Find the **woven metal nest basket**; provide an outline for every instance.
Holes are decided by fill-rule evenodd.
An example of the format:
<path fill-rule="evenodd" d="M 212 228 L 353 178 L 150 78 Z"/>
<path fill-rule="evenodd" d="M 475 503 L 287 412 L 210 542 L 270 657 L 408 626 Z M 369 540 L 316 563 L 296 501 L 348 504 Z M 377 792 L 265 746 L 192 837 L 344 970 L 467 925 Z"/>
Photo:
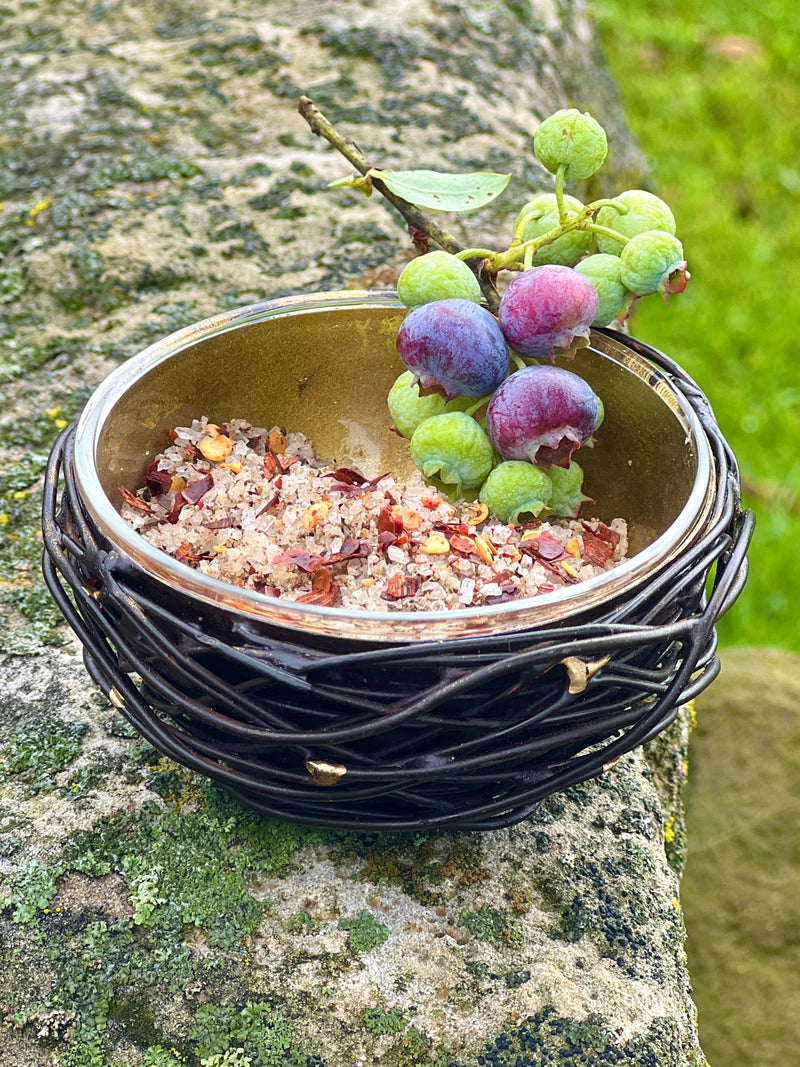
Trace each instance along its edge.
<path fill-rule="evenodd" d="M 598 447 L 580 454 L 597 517 L 628 519 L 631 554 L 627 561 L 597 578 L 528 600 L 446 612 L 368 612 L 287 602 L 211 579 L 152 547 L 118 515 L 119 485 L 138 490 L 151 457 L 163 446 L 166 430 L 204 414 L 219 422 L 236 418 L 303 431 L 325 461 L 359 468 L 367 476 L 408 468 L 407 445 L 389 431 L 384 397 L 400 370 L 393 339 L 404 312 L 392 292 L 349 293 L 279 299 L 234 310 L 168 336 L 121 366 L 95 392 L 78 423 L 63 432 L 51 454 L 44 501 L 44 573 L 50 592 L 82 642 L 88 673 L 139 732 L 162 753 L 217 782 L 247 805 L 268 815 L 316 826 L 399 831 L 433 827 L 496 828 L 522 820 L 547 795 L 607 771 L 618 758 L 671 724 L 679 707 L 711 683 L 718 670 L 714 624 L 736 599 L 744 583 L 753 516 L 741 509 L 737 466 L 701 391 L 677 365 L 641 342 L 601 330 L 573 365 L 604 399 L 606 418 Z"/>

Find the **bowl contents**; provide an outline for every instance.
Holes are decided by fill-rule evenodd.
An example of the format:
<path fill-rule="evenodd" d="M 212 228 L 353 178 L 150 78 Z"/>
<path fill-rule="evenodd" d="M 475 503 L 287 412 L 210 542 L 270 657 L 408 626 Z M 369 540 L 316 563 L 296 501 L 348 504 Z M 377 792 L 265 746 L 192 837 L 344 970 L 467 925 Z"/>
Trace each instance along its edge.
<path fill-rule="evenodd" d="M 451 502 L 418 474 L 402 485 L 390 473 L 369 480 L 353 469 L 321 465 L 304 435 L 257 427 L 237 418 L 219 426 L 204 417 L 169 431 L 167 446 L 148 466 L 144 485 L 136 494 L 121 486 L 123 518 L 149 542 L 180 561 L 212 577 L 271 596 L 306 604 L 378 611 L 448 610 L 490 605 L 551 592 L 605 572 L 623 560 L 627 550 L 627 523 L 556 517 L 541 498 L 561 495 L 563 511 L 572 497 L 574 513 L 585 498 L 569 486 L 536 486 L 539 514 L 523 523 L 501 522 L 481 500 Z"/>

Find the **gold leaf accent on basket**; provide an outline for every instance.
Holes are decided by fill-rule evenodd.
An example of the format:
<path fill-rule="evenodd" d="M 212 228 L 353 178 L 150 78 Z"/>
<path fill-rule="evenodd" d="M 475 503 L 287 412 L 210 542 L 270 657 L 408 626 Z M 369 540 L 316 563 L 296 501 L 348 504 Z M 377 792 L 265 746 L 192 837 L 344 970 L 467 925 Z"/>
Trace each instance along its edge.
<path fill-rule="evenodd" d="M 576 656 L 567 657 L 559 661 L 566 668 L 569 679 L 569 694 L 578 694 L 585 691 L 591 678 L 610 661 L 610 654 L 594 661 L 585 661 Z"/>
<path fill-rule="evenodd" d="M 330 763 L 326 761 L 318 760 L 306 760 L 305 766 L 311 777 L 311 783 L 315 785 L 328 787 L 336 785 L 347 772 L 347 768 L 343 765 Z"/>

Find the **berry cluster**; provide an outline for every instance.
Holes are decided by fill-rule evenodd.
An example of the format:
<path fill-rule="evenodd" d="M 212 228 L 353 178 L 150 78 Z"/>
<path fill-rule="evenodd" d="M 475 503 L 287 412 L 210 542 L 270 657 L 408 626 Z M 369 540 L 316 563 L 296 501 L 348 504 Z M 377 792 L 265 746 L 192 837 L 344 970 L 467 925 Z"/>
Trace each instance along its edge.
<path fill-rule="evenodd" d="M 605 162 L 607 150 L 606 134 L 591 116 L 566 108 L 544 120 L 534 134 L 534 152 L 541 163 L 555 175 L 555 192 L 538 195 L 516 216 L 510 246 L 502 253 L 470 248 L 455 255 L 439 250 L 418 256 L 405 267 L 398 281 L 398 298 L 410 309 L 397 334 L 397 350 L 407 370 L 394 383 L 387 400 L 396 431 L 409 439 L 413 461 L 426 479 L 451 495 L 480 500 L 502 522 L 519 522 L 521 516 L 575 516 L 583 500 L 582 470 L 571 456 L 580 446 L 591 445 L 603 414 L 602 402 L 582 378 L 554 362 L 588 344 L 590 328 L 624 321 L 634 300 L 659 291 L 663 296 L 684 291 L 689 277 L 670 208 L 656 196 L 638 188 L 586 205 L 563 192 L 564 180 L 588 178 Z M 519 271 L 502 291 L 495 315 L 483 305 L 479 276 L 494 278 L 503 270 Z M 479 264 L 477 274 L 467 262 Z"/>

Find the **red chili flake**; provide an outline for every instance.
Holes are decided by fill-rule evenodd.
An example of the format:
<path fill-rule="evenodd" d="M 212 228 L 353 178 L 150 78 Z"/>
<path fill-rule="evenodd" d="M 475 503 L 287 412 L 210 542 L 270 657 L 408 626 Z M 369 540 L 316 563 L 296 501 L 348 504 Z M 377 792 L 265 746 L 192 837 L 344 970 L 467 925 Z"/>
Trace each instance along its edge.
<path fill-rule="evenodd" d="M 262 507 L 256 514 L 255 518 L 257 518 L 271 510 L 278 504 L 280 503 L 280 498 L 279 493 L 276 492 Z"/>
<path fill-rule="evenodd" d="M 311 585 L 312 591 L 319 592 L 329 590 L 334 584 L 332 573 L 328 567 L 324 566 L 320 566 L 315 572 L 313 576 Z"/>
<path fill-rule="evenodd" d="M 387 530 L 379 533 L 377 539 L 378 547 L 384 551 L 390 546 L 396 543 L 398 536 L 391 531 Z"/>
<path fill-rule="evenodd" d="M 584 552 L 584 556 L 591 562 L 597 565 L 602 566 L 610 560 L 613 555 L 614 550 L 613 546 L 590 530 L 584 530 L 583 536 Z"/>
<path fill-rule="evenodd" d="M 385 490 L 384 494 L 384 498 L 389 502 L 390 506 L 396 506 L 398 502 L 397 500 L 389 490 Z"/>
<path fill-rule="evenodd" d="M 402 520 L 392 514 L 389 508 L 383 508 L 380 509 L 377 521 L 377 529 L 379 533 L 389 532 L 395 535 L 399 535 L 403 529 L 403 525 Z"/>
<path fill-rule="evenodd" d="M 326 563 L 332 565 L 352 559 L 368 556 L 370 551 L 368 544 L 364 543 L 352 538 L 348 538 L 343 544 L 339 552 L 333 554 L 327 558 Z"/>
<path fill-rule="evenodd" d="M 238 527 L 239 523 L 234 519 L 225 517 L 216 520 L 212 520 L 201 524 L 204 528 L 211 530 L 218 530 Z"/>
<path fill-rule="evenodd" d="M 189 542 L 182 542 L 175 551 L 174 558 L 177 560 L 189 563 L 213 558 L 215 553 L 197 553 Z"/>
<path fill-rule="evenodd" d="M 346 467 L 336 468 L 334 472 L 325 474 L 322 476 L 334 479 L 346 485 L 359 486 L 366 484 L 367 480 L 364 476 L 357 471 Z"/>
<path fill-rule="evenodd" d="M 173 429 L 169 429 L 167 432 L 167 436 L 170 441 L 173 445 L 178 438 L 178 433 Z"/>
<path fill-rule="evenodd" d="M 310 592 L 303 594 L 297 598 L 297 602 L 317 604 L 324 606 L 329 606 L 333 604 L 339 592 L 338 588 L 332 577 L 331 573 L 327 567 L 319 566 L 312 579 Z"/>
<path fill-rule="evenodd" d="M 155 497 L 161 496 L 169 491 L 172 483 L 172 476 L 167 470 L 158 470 L 158 459 L 147 467 L 145 478 L 145 488 Z"/>
<path fill-rule="evenodd" d="M 386 591 L 383 595 L 383 599 L 398 600 L 415 596 L 419 589 L 421 582 L 421 577 L 414 575 L 402 575 L 398 574 L 392 576 L 388 579 Z"/>
<path fill-rule="evenodd" d="M 291 466 L 299 461 L 299 457 L 295 455 L 290 456 L 283 454 L 278 454 L 277 460 L 283 472 L 287 471 Z"/>
<path fill-rule="evenodd" d="M 432 511 L 437 509 L 441 503 L 440 499 L 429 497 L 422 497 L 420 500 L 421 505 L 427 509 Z"/>
<path fill-rule="evenodd" d="M 264 582 L 256 582 L 254 586 L 256 591 L 264 595 L 275 597 L 277 598 L 281 596 L 282 591 L 276 586 L 268 584 Z"/>
<path fill-rule="evenodd" d="M 143 512 L 152 514 L 153 510 L 149 504 L 137 497 L 128 489 L 124 486 L 119 486 L 118 491 L 128 505 L 135 509 Z"/>
<path fill-rule="evenodd" d="M 209 471 L 202 477 L 194 480 L 188 483 L 186 487 L 178 494 L 183 497 L 185 503 L 194 504 L 198 503 L 208 490 L 212 488 L 214 484 L 213 477 Z"/>
<path fill-rule="evenodd" d="M 200 510 L 203 506 L 200 498 L 207 490 L 213 486 L 213 479 L 209 473 L 205 478 L 197 479 L 190 483 L 181 491 L 175 494 L 171 511 L 167 517 L 167 521 L 173 524 L 177 522 L 183 507 L 188 504 L 196 504 Z"/>
<path fill-rule="evenodd" d="M 585 530 L 593 533 L 609 544 L 615 549 L 618 545 L 620 541 L 620 536 L 619 532 L 610 528 L 601 522 L 598 522 L 594 530 L 584 521 L 582 524 Z"/>
<path fill-rule="evenodd" d="M 290 549 L 287 551 L 279 554 L 273 558 L 272 564 L 283 563 L 297 566 L 302 570 L 308 573 L 312 573 L 325 562 L 323 557 L 309 552 L 303 549 Z"/>
<path fill-rule="evenodd" d="M 279 468 L 278 460 L 274 453 L 267 451 L 264 458 L 262 469 L 263 477 L 269 480 L 272 476 Z"/>
<path fill-rule="evenodd" d="M 176 523 L 180 517 L 180 513 L 187 502 L 183 497 L 183 493 L 176 493 L 172 503 L 172 509 L 169 515 L 166 516 L 167 523 Z"/>
<path fill-rule="evenodd" d="M 337 479 L 337 484 L 333 485 L 331 491 L 339 492 L 348 496 L 354 496 L 374 490 L 380 481 L 387 477 L 387 474 L 382 474 L 370 480 L 366 480 L 360 473 L 349 468 L 338 468 L 334 472 L 321 475 L 325 477 Z"/>
<path fill-rule="evenodd" d="M 470 528 L 467 524 L 458 522 L 438 522 L 434 524 L 434 529 L 443 531 L 447 535 L 453 534 L 461 536 L 469 536 Z"/>
<path fill-rule="evenodd" d="M 449 538 L 449 544 L 454 551 L 464 554 L 470 554 L 474 552 L 476 547 L 474 541 L 468 537 L 456 534 Z"/>
<path fill-rule="evenodd" d="M 532 538 L 520 543 L 520 550 L 529 552 L 543 560 L 554 561 L 566 555 L 563 545 L 548 531 L 542 531 L 536 539 Z"/>

